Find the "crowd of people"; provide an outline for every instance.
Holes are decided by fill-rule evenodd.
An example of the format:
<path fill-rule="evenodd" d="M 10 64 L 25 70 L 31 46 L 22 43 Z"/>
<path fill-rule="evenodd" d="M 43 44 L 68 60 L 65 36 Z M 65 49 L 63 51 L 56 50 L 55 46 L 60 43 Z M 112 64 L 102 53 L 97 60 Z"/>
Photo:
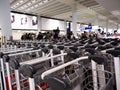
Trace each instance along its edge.
<path fill-rule="evenodd" d="M 75 39 L 76 38 L 73 33 L 72 31 L 71 31 L 65 35 L 61 35 L 59 30 L 53 30 L 53 32 L 44 32 L 46 33 L 39 32 L 38 35 L 37 35 L 33 33 L 26 33 L 22 35 L 21 40 L 35 40 L 50 39 Z M 83 33 L 79 34 L 77 34 L 77 38 L 80 38 L 78 39 L 83 38 L 81 39 L 85 38 L 87 39 L 88 38 L 103 38 L 105 35 L 104 31 L 100 31 L 102 30 L 100 29 L 99 28 L 97 32 L 90 32 L 84 31 Z M 114 32 L 114 36 L 117 36 L 117 34 L 118 33 Z"/>

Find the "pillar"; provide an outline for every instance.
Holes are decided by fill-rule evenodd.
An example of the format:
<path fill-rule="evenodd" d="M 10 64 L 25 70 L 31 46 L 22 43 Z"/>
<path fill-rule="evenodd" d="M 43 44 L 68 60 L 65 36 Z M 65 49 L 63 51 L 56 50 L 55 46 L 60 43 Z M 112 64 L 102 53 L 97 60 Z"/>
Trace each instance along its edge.
<path fill-rule="evenodd" d="M 41 16 L 40 15 L 36 16 L 38 17 L 38 24 L 37 29 L 38 27 L 38 32 L 40 32 L 42 28 Z"/>
<path fill-rule="evenodd" d="M 0 0 L 0 20 L 1 32 L 2 36 L 6 38 L 8 41 L 12 35 L 11 23 L 10 12 L 10 0 Z"/>
<path fill-rule="evenodd" d="M 64 21 L 64 32 L 66 35 L 67 31 L 67 23 L 65 19 Z"/>
<path fill-rule="evenodd" d="M 66 34 L 71 32 L 71 22 L 67 21 L 69 22 L 66 22 L 67 26 L 65 27 L 67 27 Z"/>
<path fill-rule="evenodd" d="M 118 23 L 118 31 L 117 31 L 119 35 L 120 33 L 120 25 Z"/>
<path fill-rule="evenodd" d="M 95 26 L 99 26 L 99 21 L 98 14 L 96 14 L 95 19 Z"/>
<path fill-rule="evenodd" d="M 106 35 L 107 37 L 108 30 L 108 26 L 109 20 L 107 18 L 106 23 Z"/>
<path fill-rule="evenodd" d="M 119 24 L 117 24 L 116 28 L 117 32 L 119 28 Z"/>
<path fill-rule="evenodd" d="M 116 26 L 114 22 L 113 21 L 112 27 L 112 31 L 113 35 L 115 30 L 116 30 Z"/>
<path fill-rule="evenodd" d="M 77 36 L 77 12 L 76 11 L 77 7 L 76 6 L 78 5 L 74 4 L 73 3 L 72 10 L 72 21 L 73 25 L 72 23 L 73 29 L 73 33 L 76 38 Z"/>

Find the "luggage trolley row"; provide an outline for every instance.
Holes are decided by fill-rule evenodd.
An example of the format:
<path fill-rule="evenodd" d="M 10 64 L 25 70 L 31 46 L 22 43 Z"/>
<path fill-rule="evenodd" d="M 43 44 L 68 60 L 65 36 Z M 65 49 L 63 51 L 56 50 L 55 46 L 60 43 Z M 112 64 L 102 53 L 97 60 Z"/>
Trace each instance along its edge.
<path fill-rule="evenodd" d="M 35 52 L 39 51 L 44 52 L 41 56 L 33 58 L 26 58 L 26 60 L 20 60 L 20 62 L 17 58 L 13 58 L 8 60 L 8 55 L 10 59 L 13 55 L 23 55 L 24 52 L 13 54 L 8 54 L 6 58 L 4 55 L 4 59 L 9 62 L 6 66 L 7 69 L 3 71 L 7 71 L 8 81 L 9 85 L 8 86 L 9 90 L 43 90 L 47 89 L 54 90 L 109 90 L 110 87 L 112 89 L 114 83 L 116 83 L 112 81 L 114 81 L 114 72 L 116 76 L 116 65 L 115 67 L 115 71 L 114 71 L 114 67 L 115 61 L 111 58 L 115 55 L 111 53 L 111 51 L 115 52 L 119 52 L 119 50 L 115 50 L 115 49 L 119 49 L 119 42 L 116 43 L 116 40 L 111 40 L 113 41 L 107 40 L 100 40 L 96 39 L 92 40 L 88 39 L 89 40 L 76 40 L 64 42 L 48 43 L 43 42 L 39 42 L 37 46 L 41 46 L 41 48 L 36 50 L 26 51 L 26 53 Z M 17 83 L 13 85 L 13 82 L 9 79 L 11 79 L 11 72 L 15 72 L 15 77 L 14 83 Z M 27 85 L 22 86 L 23 82 Z M 47 62 L 47 64 L 46 64 L 42 62 Z M 13 86 L 17 88 L 13 89 Z M 10 62 L 10 66 L 9 68 L 9 64 Z M 11 68 L 11 66 L 15 66 Z M 118 84 L 117 80 L 116 81 Z"/>
<path fill-rule="evenodd" d="M 24 51 L 32 50 L 32 48 L 29 48 L 30 49 L 21 46 L 22 48 L 19 47 L 19 48 L 16 48 L 17 45 L 15 45 L 8 43 L 8 46 L 11 46 L 11 47 L 1 48 L 1 50 L 3 53 L 1 53 L 1 57 L 3 56 L 3 53 L 5 54 L 9 54 L 9 53 L 23 52 Z M 1 58 L 1 70 L 4 71 L 4 63 L 3 63 L 3 59 Z M 3 82 L 5 82 L 5 77 L 4 77 L 5 76 L 4 73 L 2 73 L 2 76 L 4 80 Z M 1 85 L 1 87 L 4 85 Z M 13 48 L 11 49 L 11 47 Z M 5 51 L 4 51 L 5 50 Z M 4 51 L 4 52 L 3 51 Z M 5 84 L 5 83 L 4 83 Z"/>
<path fill-rule="evenodd" d="M 72 56 L 70 55 L 76 56 L 74 54 L 69 55 Z M 35 89 L 36 88 L 32 88 L 31 90 Z M 35 85 L 30 85 L 33 86 Z M 67 90 L 66 88 L 65 90 Z M 74 51 L 75 51 L 75 50 L 74 49 Z M 58 85 L 59 85 L 59 84 L 58 83 Z M 53 90 L 53 89 L 52 88 L 52 90 Z M 55 89 L 54 88 L 54 90 L 55 90 Z M 61 90 L 61 89 L 60 88 L 60 90 Z"/>
<path fill-rule="evenodd" d="M 6 56 L 3 57 L 3 55 L 5 55 L 10 54 L 10 53 L 14 55 L 16 54 L 14 53 L 18 53 L 32 50 L 32 48 L 27 49 L 23 48 L 25 49 L 11 51 L 9 52 L 10 51 L 6 52 L 0 53 L 1 61 L 1 72 L 2 70 L 1 75 L 3 78 L 3 83 L 5 84 L 0 86 L 2 87 L 3 85 L 5 89 L 6 88 L 6 84 L 5 81 L 6 83 L 5 78 L 5 73 L 7 73 L 3 71 L 5 71 L 4 64 L 4 60 L 6 63 L 6 68 L 8 68 L 7 70 L 9 70 L 8 64 L 7 61 L 8 63 L 7 59 L 6 62 L 3 58 Z M 6 58 L 8 58 L 7 56 Z M 5 54 L 3 54 L 3 53 L 4 53 Z M 8 74 L 9 74 L 9 73 L 8 72 Z"/>
<path fill-rule="evenodd" d="M 99 48 L 103 49 L 103 47 L 105 48 L 108 49 L 107 53 L 109 53 L 112 54 L 114 56 L 114 54 L 113 53 L 117 52 L 118 54 L 117 55 L 120 54 L 118 53 L 119 51 L 116 51 L 116 49 L 119 50 L 120 48 L 119 48 L 119 41 L 116 43 L 116 41 L 115 42 L 111 42 L 112 45 L 107 45 L 107 44 L 102 47 L 100 46 Z M 114 64 L 115 64 L 115 72 L 117 70 L 118 73 L 119 71 L 116 69 L 116 64 L 115 64 L 116 63 L 114 59 L 112 62 L 114 61 Z M 114 47 L 114 48 L 113 47 L 110 47 L 114 45 L 114 46 L 117 46 L 117 48 Z M 119 85 L 117 85 L 117 90 L 119 90 L 119 88 L 118 87 Z M 109 49 L 108 48 L 111 48 L 112 50 L 109 51 Z M 113 64 L 110 64 L 111 66 L 108 67 L 111 67 Z M 115 75 L 120 75 L 115 73 Z M 116 79 L 116 82 L 118 82 L 118 80 Z M 113 72 L 113 69 L 110 70 Z M 118 68 L 118 65 L 117 65 L 117 68 Z M 87 47 L 89 47 L 88 45 Z M 105 52 L 104 50 L 103 52 Z M 115 48 L 115 50 L 114 49 Z M 112 52 L 114 52 L 112 53 Z M 118 46 L 117 45 L 118 45 Z M 90 46 L 91 47 L 91 46 Z M 118 60 L 119 61 L 119 60 Z M 93 66 L 93 65 L 92 65 Z M 102 67 L 101 67 L 102 68 Z M 117 83 L 118 84 L 118 83 Z M 88 90 L 89 90 L 89 89 Z"/>
<path fill-rule="evenodd" d="M 17 56 L 20 56 L 21 57 L 24 56 L 24 54 L 33 53 L 34 52 L 36 53 L 37 51 L 43 51 L 44 52 L 43 55 L 45 60 L 47 60 L 46 57 L 50 56 L 49 59 L 53 60 L 52 59 L 59 56 L 60 57 L 60 56 L 63 56 L 64 54 L 61 55 L 58 55 L 52 58 L 51 58 L 52 57 L 52 46 L 49 45 L 48 47 L 50 48 L 50 52 L 48 53 L 48 50 L 46 48 L 44 48 L 41 50 L 41 49 L 38 49 L 38 50 L 26 51 L 26 52 L 16 53 L 16 54 L 9 54 L 10 55 L 4 56 L 5 60 L 7 61 L 7 65 L 6 66 L 7 67 L 7 71 L 8 73 L 7 73 L 7 76 L 8 76 L 8 83 L 9 83 L 9 87 L 8 87 L 10 90 L 12 90 L 12 85 L 11 85 L 11 77 L 10 77 L 9 64 L 8 64 L 8 61 L 11 61 L 12 62 L 12 66 L 14 66 L 14 68 L 18 67 L 18 66 L 14 66 L 14 65 L 18 65 L 19 62 L 21 62 L 20 65 L 25 63 L 25 62 L 22 63 L 21 61 L 18 62 L 18 58 L 16 62 L 15 60 L 8 60 L 9 58 L 14 59 L 15 58 L 16 59 Z M 36 58 L 35 61 L 39 60 L 40 58 Z M 51 66 L 53 66 L 53 62 L 51 63 Z M 46 53 L 48 53 L 48 55 L 45 55 Z M 29 60 L 29 58 L 26 58 L 27 60 Z M 19 79 L 16 74 L 17 79 Z M 41 47 L 44 47 L 42 44 Z M 17 74 L 19 73 L 17 72 Z M 8 57 L 10 57 L 8 58 Z M 3 66 L 3 67 L 5 67 Z M 45 53 L 45 54 L 44 54 Z M 31 55 L 30 55 L 31 56 Z M 33 55 L 34 56 L 34 55 Z M 41 59 L 42 60 L 42 59 Z M 24 60 L 25 61 L 25 60 Z M 62 60 L 63 61 L 63 60 Z M 4 70 L 3 70 L 4 71 Z M 4 75 L 5 76 L 5 75 Z M 5 81 L 5 80 L 4 80 Z M 19 84 L 18 84 L 19 85 Z M 5 86 L 6 86 L 6 85 Z"/>
<path fill-rule="evenodd" d="M 92 67 L 92 74 L 90 74 L 89 67 L 88 71 L 88 75 L 87 73 L 84 80 L 83 76 L 81 79 L 81 83 L 79 80 L 80 86 L 76 89 L 76 88 L 76 87 L 71 90 L 114 90 L 112 88 L 113 72 L 111 72 L 104 70 L 104 67 L 107 68 L 105 67 L 107 66 L 102 66 L 107 64 L 104 63 L 107 63 L 108 59 L 107 61 L 108 58 L 102 56 L 104 55 L 100 55 L 100 57 L 97 52 L 97 55 L 90 55 L 89 57 L 90 61 L 92 58 L 92 65 L 91 63 Z M 45 72 L 41 75 L 42 79 L 43 79 L 48 82 L 49 86 L 50 84 L 50 89 L 53 90 L 69 90 L 72 88 L 68 88 L 71 86 L 68 86 L 69 83 L 71 79 L 70 80 L 71 76 L 70 74 L 70 77 L 67 81 L 66 78 L 63 78 L 64 77 L 64 73 L 62 76 L 61 74 L 62 78 L 60 77 L 59 76 L 61 75 L 53 76 L 55 75 L 53 73 L 57 71 L 57 73 L 60 69 L 64 69 L 65 67 L 70 65 L 79 61 L 82 57 L 79 59 L 77 58 L 74 62 L 74 60 L 65 64 L 62 65 L 52 69 Z M 114 56 L 117 55 L 115 56 L 119 55 L 119 48 L 120 49 L 118 46 L 117 48 L 113 47 L 105 46 L 107 47 L 105 48 L 109 50 L 106 50 L 101 52 L 105 52 L 110 54 Z M 116 69 L 116 66 L 117 66 L 118 69 L 118 62 L 117 65 L 116 64 L 116 60 L 114 58 L 113 62 L 114 60 L 115 67 L 115 75 L 120 75 L 116 73 L 116 70 L 117 70 L 118 73 L 119 71 L 120 70 Z M 83 72 L 80 73 L 76 75 L 73 74 L 74 78 L 73 77 L 73 82 L 74 80 L 77 76 L 77 75 L 82 76 L 79 74 L 83 74 L 85 72 L 81 73 Z M 113 45 L 117 45 L 117 44 L 112 42 Z M 116 83 L 118 84 L 118 81 L 116 78 Z M 117 90 L 119 90 L 118 86 L 120 85 L 118 85 L 117 86 Z M 117 51 L 115 50 L 113 50 L 115 49 L 113 48 L 118 49 Z M 87 50 L 89 50 L 93 52 L 95 52 L 89 49 Z M 96 63 L 98 64 L 96 69 Z M 88 77 L 92 76 L 90 77 L 93 77 L 88 79 Z M 112 68 L 110 69 L 113 69 L 109 71 L 111 71 L 114 69 Z M 87 59 L 88 59 L 88 57 L 84 58 Z M 117 58 L 117 62 L 119 61 Z M 103 65 L 99 65 L 99 64 L 103 64 Z M 97 47 L 100 48 L 102 47 Z M 67 83 L 65 82 L 68 81 Z M 108 49 L 109 47 L 110 49 Z M 110 65 L 112 65 L 111 63 Z M 55 74 L 56 75 L 56 72 Z M 49 77 L 46 77 L 47 76 Z M 67 77 L 68 79 L 68 76 Z M 78 82 L 78 79 L 77 80 Z"/>

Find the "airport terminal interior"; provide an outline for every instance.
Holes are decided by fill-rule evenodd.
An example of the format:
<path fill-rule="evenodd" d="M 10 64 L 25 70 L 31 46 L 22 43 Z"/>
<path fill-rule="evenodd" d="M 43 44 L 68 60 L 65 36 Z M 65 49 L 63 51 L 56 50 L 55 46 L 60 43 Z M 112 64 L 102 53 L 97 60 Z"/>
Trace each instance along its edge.
<path fill-rule="evenodd" d="M 0 0 L 0 90 L 120 90 L 120 0 Z"/>

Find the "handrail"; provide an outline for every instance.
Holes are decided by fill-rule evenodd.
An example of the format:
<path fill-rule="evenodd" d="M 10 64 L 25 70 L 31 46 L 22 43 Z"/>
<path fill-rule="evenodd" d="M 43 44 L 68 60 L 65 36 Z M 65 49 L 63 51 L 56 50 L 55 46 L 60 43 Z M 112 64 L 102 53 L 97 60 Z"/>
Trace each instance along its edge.
<path fill-rule="evenodd" d="M 82 57 L 75 59 L 72 61 L 66 63 L 59 66 L 46 71 L 41 74 L 41 78 L 44 79 L 44 77 L 59 70 L 64 68 L 72 64 L 85 59 L 88 59 L 88 56 L 83 56 L 85 57 Z"/>
<path fill-rule="evenodd" d="M 58 57 L 63 56 L 68 54 L 66 53 L 61 54 L 55 55 L 51 57 L 46 56 L 44 57 L 31 60 L 19 63 L 21 64 L 19 65 L 23 65 L 27 64 L 31 65 L 45 61 L 49 60 L 49 59 Z"/>

